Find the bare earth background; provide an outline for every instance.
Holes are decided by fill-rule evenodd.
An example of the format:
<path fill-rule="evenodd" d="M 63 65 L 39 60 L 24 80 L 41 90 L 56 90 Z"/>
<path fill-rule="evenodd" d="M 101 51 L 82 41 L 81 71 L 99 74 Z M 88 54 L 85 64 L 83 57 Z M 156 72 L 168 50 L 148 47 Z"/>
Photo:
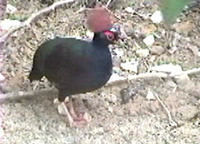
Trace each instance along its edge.
<path fill-rule="evenodd" d="M 64 117 L 58 115 L 56 106 L 52 100 L 57 96 L 50 93 L 34 96 L 30 98 L 3 102 L 2 107 L 4 114 L 3 120 L 4 138 L 3 144 L 89 144 L 175 144 L 199 144 L 200 140 L 200 75 L 193 75 L 186 79 L 170 79 L 152 78 L 136 80 L 131 83 L 118 84 L 111 87 L 105 87 L 92 93 L 87 94 L 75 97 L 84 98 L 87 109 L 93 118 L 90 124 L 82 128 L 69 128 Z M 171 63 L 179 65 L 185 70 L 199 67 L 200 63 L 200 36 L 199 23 L 200 19 L 199 15 L 200 11 L 200 7 L 194 7 L 182 14 L 174 25 L 169 30 L 170 38 L 166 40 L 166 28 L 161 24 L 154 24 L 149 18 L 159 7 L 157 3 L 146 0 L 129 0 L 121 1 L 117 0 L 113 5 L 112 10 L 120 19 L 129 38 L 110 47 L 114 57 L 115 65 L 120 65 L 133 60 L 138 63 L 136 71 L 130 73 L 143 73 L 149 70 L 152 66 Z M 67 36 L 81 36 L 85 38 L 89 37 L 88 31 L 84 24 L 84 13 L 76 13 L 84 4 L 76 3 L 69 6 L 63 6 L 43 16 L 28 28 L 17 31 L 11 38 L 3 51 L 5 57 L 3 72 L 6 78 L 6 85 L 3 89 L 5 94 L 11 92 L 37 90 L 48 88 L 50 85 L 45 78 L 38 86 L 34 88 L 35 84 L 30 84 L 27 78 L 32 65 L 32 58 L 35 51 L 39 45 L 47 39 L 56 35 Z M 38 1 L 9 0 L 10 3 L 17 8 L 17 12 L 12 15 L 7 15 L 7 18 L 23 20 L 31 14 L 46 6 Z M 179 124 L 177 128 L 170 126 L 166 112 L 156 99 L 147 100 L 148 91 L 158 95 L 170 110 L 174 120 Z M 151 47 L 147 47 L 141 42 L 144 38 L 152 34 L 155 36 L 155 42 Z M 115 68 L 115 73 L 122 75 L 126 75 L 131 72 L 120 68 Z M 126 103 L 122 104 L 122 99 L 128 99 Z M 135 9 L 135 13 L 130 12 L 130 8 Z"/>

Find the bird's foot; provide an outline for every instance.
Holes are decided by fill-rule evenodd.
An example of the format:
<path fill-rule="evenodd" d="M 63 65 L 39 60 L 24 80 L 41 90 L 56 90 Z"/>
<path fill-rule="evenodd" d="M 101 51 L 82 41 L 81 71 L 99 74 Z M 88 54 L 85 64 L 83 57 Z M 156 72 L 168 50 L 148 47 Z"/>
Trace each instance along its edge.
<path fill-rule="evenodd" d="M 79 103 L 80 105 L 76 105 L 74 102 L 77 102 L 75 98 L 73 102 L 72 97 L 71 99 L 70 97 L 69 99 L 65 100 L 65 102 L 69 111 L 70 115 L 71 115 L 74 121 L 74 124 L 78 127 L 82 127 L 86 125 L 91 121 L 92 117 L 86 112 L 81 111 L 79 110 L 81 107 L 81 104 Z M 78 99 L 79 101 L 81 100 L 79 99 Z"/>
<path fill-rule="evenodd" d="M 72 119 L 74 120 L 74 121 L 77 126 L 81 127 L 88 124 L 91 120 L 93 118 L 87 113 L 83 113 L 81 114 L 80 114 Z"/>
<path fill-rule="evenodd" d="M 66 116 L 70 127 L 82 127 L 86 125 L 90 122 L 92 118 L 91 117 L 88 113 L 77 113 L 75 112 L 73 107 L 72 104 L 73 103 L 71 103 L 67 101 L 68 102 L 64 101 L 66 102 L 61 102 L 58 106 L 58 113 L 62 115 L 65 115 Z M 58 103 L 56 99 L 54 102 L 54 103 Z"/>

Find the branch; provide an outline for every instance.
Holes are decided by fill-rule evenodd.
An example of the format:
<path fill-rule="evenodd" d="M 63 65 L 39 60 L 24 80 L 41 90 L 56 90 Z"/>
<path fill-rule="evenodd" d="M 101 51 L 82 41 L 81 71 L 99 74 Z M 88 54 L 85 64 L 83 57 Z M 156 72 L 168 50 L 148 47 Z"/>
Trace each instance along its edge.
<path fill-rule="evenodd" d="M 106 5 L 107 8 L 111 3 L 113 0 L 109 0 Z"/>
<path fill-rule="evenodd" d="M 131 81 L 138 79 L 156 78 L 173 78 L 177 76 L 186 75 L 190 75 L 200 73 L 200 68 L 196 68 L 189 70 L 181 72 L 182 73 L 176 74 L 169 74 L 162 72 L 152 72 L 152 73 L 150 72 L 144 73 L 137 75 L 129 75 L 127 78 L 123 77 L 119 77 L 119 79 L 111 80 L 108 82 L 107 86 L 111 86 L 115 85 L 120 84 Z"/>
<path fill-rule="evenodd" d="M 118 79 L 111 80 L 104 86 L 106 87 L 110 87 L 126 83 L 130 81 L 136 80 L 139 79 L 156 78 L 172 78 L 178 76 L 188 74 L 186 75 L 190 75 L 200 73 L 200 68 L 196 68 L 186 71 L 184 71 L 181 73 L 174 75 L 174 74 L 172 75 L 164 73 L 151 73 L 149 72 L 137 75 L 131 75 L 127 78 L 123 77 L 118 77 Z M 56 89 L 54 88 L 49 88 L 49 89 L 37 91 L 33 91 L 23 92 L 22 91 L 18 92 L 13 92 L 5 94 L 0 95 L 0 102 L 3 102 L 9 100 L 13 100 L 23 98 L 31 97 L 35 96 L 39 96 L 48 94 L 52 94 L 51 95 L 56 93 Z"/>
<path fill-rule="evenodd" d="M 36 91 L 36 90 L 25 92 L 22 91 L 9 93 L 5 94 L 0 94 L 0 103 L 3 102 L 10 100 L 9 101 L 20 99 L 23 98 L 30 98 L 36 96 L 46 95 L 49 94 L 53 95 L 57 93 L 57 91 L 54 87 L 52 88 L 53 87 L 43 90 Z"/>
<path fill-rule="evenodd" d="M 40 11 L 37 12 L 32 14 L 28 19 L 23 22 L 21 22 L 21 24 L 17 26 L 12 28 L 7 32 L 3 34 L 0 38 L 0 46 L 2 46 L 10 36 L 11 35 L 16 31 L 21 28 L 25 27 L 30 26 L 31 23 L 37 18 L 43 14 L 47 13 L 64 4 L 66 4 L 74 2 L 76 0 L 65 0 L 57 2 L 56 2 L 50 6 L 40 10 Z"/>
<path fill-rule="evenodd" d="M 173 127 L 177 127 L 179 125 L 173 120 L 172 115 L 170 111 L 164 103 L 157 94 L 154 94 L 156 98 L 162 106 L 166 112 L 169 120 L 170 125 Z"/>

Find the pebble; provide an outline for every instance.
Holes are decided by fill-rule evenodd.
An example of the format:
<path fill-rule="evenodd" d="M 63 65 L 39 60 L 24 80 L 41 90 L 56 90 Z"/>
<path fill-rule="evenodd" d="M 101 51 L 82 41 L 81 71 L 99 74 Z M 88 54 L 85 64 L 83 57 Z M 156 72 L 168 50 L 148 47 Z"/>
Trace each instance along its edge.
<path fill-rule="evenodd" d="M 123 28 L 124 30 L 128 37 L 129 36 L 134 35 L 135 32 L 133 27 L 132 24 L 133 23 L 128 22 L 123 24 Z"/>
<path fill-rule="evenodd" d="M 152 22 L 158 24 L 163 21 L 163 16 L 161 11 L 155 11 L 150 18 Z"/>
<path fill-rule="evenodd" d="M 136 11 L 131 7 L 127 7 L 126 6 L 125 11 L 129 13 L 134 13 Z"/>
<path fill-rule="evenodd" d="M 124 55 L 124 51 L 119 49 L 115 49 L 113 50 L 115 54 L 119 57 L 122 57 Z"/>
<path fill-rule="evenodd" d="M 143 42 L 144 42 L 146 46 L 150 46 L 153 45 L 153 44 L 155 41 L 154 35 L 150 35 L 146 36 L 143 40 Z"/>
<path fill-rule="evenodd" d="M 22 23 L 18 20 L 14 20 L 7 19 L 3 20 L 0 22 L 0 29 L 4 31 L 8 31 L 11 27 L 14 27 L 19 25 Z"/>
<path fill-rule="evenodd" d="M 6 13 L 13 14 L 17 11 L 17 8 L 10 4 L 7 4 L 6 9 Z"/>
<path fill-rule="evenodd" d="M 117 96 L 113 94 L 109 94 L 106 98 L 106 100 L 110 103 L 116 103 L 117 101 Z"/>
<path fill-rule="evenodd" d="M 148 49 L 138 49 L 140 50 L 136 50 L 136 54 L 140 57 L 143 57 L 144 58 L 148 56 L 150 52 L 149 51 Z"/>
<path fill-rule="evenodd" d="M 158 55 L 158 56 L 163 54 L 165 52 L 165 48 L 164 48 L 161 46 L 152 46 L 152 48 L 150 48 L 150 50 L 151 54 Z"/>
<path fill-rule="evenodd" d="M 199 113 L 199 111 L 197 107 L 192 105 L 185 105 L 181 107 L 178 109 L 179 114 L 180 112 L 181 114 L 181 119 L 186 120 L 188 120 L 194 118 L 197 113 Z"/>
<path fill-rule="evenodd" d="M 124 114 L 124 112 L 122 108 L 115 107 L 113 110 L 114 114 L 118 115 L 119 116 L 123 116 Z"/>
<path fill-rule="evenodd" d="M 185 91 L 188 91 L 195 87 L 195 86 L 194 82 L 190 80 L 189 76 L 186 74 L 182 75 L 180 75 L 175 77 L 174 79 L 177 84 L 178 88 Z"/>
<path fill-rule="evenodd" d="M 175 29 L 178 33 L 182 33 L 186 35 L 187 35 L 195 29 L 196 27 L 193 21 L 189 20 L 190 21 L 183 21 L 179 23 L 174 24 L 173 27 L 174 29 L 175 27 Z"/>
<path fill-rule="evenodd" d="M 86 32 L 86 36 L 90 38 L 91 40 L 93 38 L 94 34 L 94 33 L 88 30 Z"/>
<path fill-rule="evenodd" d="M 120 67 L 124 70 L 132 72 L 137 73 L 138 69 L 138 65 L 139 63 L 135 61 L 131 60 L 133 61 L 128 61 L 125 63 L 121 63 Z"/>
<path fill-rule="evenodd" d="M 152 100 L 156 99 L 155 96 L 151 90 L 148 90 L 148 92 L 146 98 L 148 100 Z"/>
<path fill-rule="evenodd" d="M 109 106 L 108 109 L 109 112 L 112 113 L 113 113 L 113 108 Z"/>

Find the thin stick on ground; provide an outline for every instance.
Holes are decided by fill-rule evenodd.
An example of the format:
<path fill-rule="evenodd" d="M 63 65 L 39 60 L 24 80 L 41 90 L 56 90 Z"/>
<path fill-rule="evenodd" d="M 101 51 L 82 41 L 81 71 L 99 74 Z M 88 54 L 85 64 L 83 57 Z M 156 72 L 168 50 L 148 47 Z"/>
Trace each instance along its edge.
<path fill-rule="evenodd" d="M 138 79 L 156 78 L 172 78 L 178 76 L 185 75 L 189 75 L 196 74 L 200 73 L 200 68 L 193 68 L 193 69 L 185 71 L 180 72 L 182 73 L 176 74 L 169 74 L 162 72 L 152 72 L 152 73 L 150 72 L 144 73 L 137 75 L 130 75 L 127 77 L 119 77 L 119 78 L 114 80 L 110 80 L 107 85 L 107 86 L 111 86 L 127 82 L 132 81 Z"/>
<path fill-rule="evenodd" d="M 109 0 L 106 5 L 107 8 L 111 3 L 113 0 Z"/>
<path fill-rule="evenodd" d="M 7 32 L 3 34 L 0 38 L 0 46 L 2 46 L 6 41 L 13 33 L 21 28 L 30 26 L 30 24 L 40 16 L 45 13 L 47 13 L 62 5 L 74 2 L 76 0 L 65 0 L 57 2 L 56 2 L 52 4 L 52 5 L 41 10 L 37 12 L 32 14 L 28 19 L 23 22 L 21 22 L 21 24 L 12 28 Z"/>
<path fill-rule="evenodd" d="M 4 102 L 8 100 L 10 101 L 19 99 L 24 98 L 30 98 L 36 96 L 48 95 L 47 94 L 53 95 L 57 93 L 57 90 L 53 87 L 50 88 L 42 90 L 36 90 L 25 92 L 21 91 L 15 92 L 4 94 L 0 94 L 0 102 Z"/>
<path fill-rule="evenodd" d="M 162 106 L 166 112 L 169 120 L 170 125 L 174 127 L 177 127 L 179 125 L 173 120 L 172 115 L 170 111 L 164 103 L 157 94 L 154 94 L 156 98 Z"/>
<path fill-rule="evenodd" d="M 130 82 L 131 81 L 139 79 L 159 78 L 172 78 L 176 76 L 185 75 L 185 74 L 190 75 L 200 73 L 200 68 L 195 68 L 187 71 L 183 71 L 182 73 L 177 74 L 173 74 L 159 73 L 148 73 L 150 72 L 140 74 L 138 75 L 131 75 L 127 78 L 123 77 L 119 77 L 119 78 L 114 80 L 110 80 L 106 85 L 106 87 L 118 86 L 118 85 Z M 12 100 L 20 98 L 25 98 L 33 96 L 41 96 L 52 92 L 54 93 L 57 91 L 53 88 L 44 90 L 37 91 L 21 92 L 16 92 L 4 94 L 3 93 L 1 97 L 0 95 L 0 102 L 6 101 L 8 100 Z"/>

